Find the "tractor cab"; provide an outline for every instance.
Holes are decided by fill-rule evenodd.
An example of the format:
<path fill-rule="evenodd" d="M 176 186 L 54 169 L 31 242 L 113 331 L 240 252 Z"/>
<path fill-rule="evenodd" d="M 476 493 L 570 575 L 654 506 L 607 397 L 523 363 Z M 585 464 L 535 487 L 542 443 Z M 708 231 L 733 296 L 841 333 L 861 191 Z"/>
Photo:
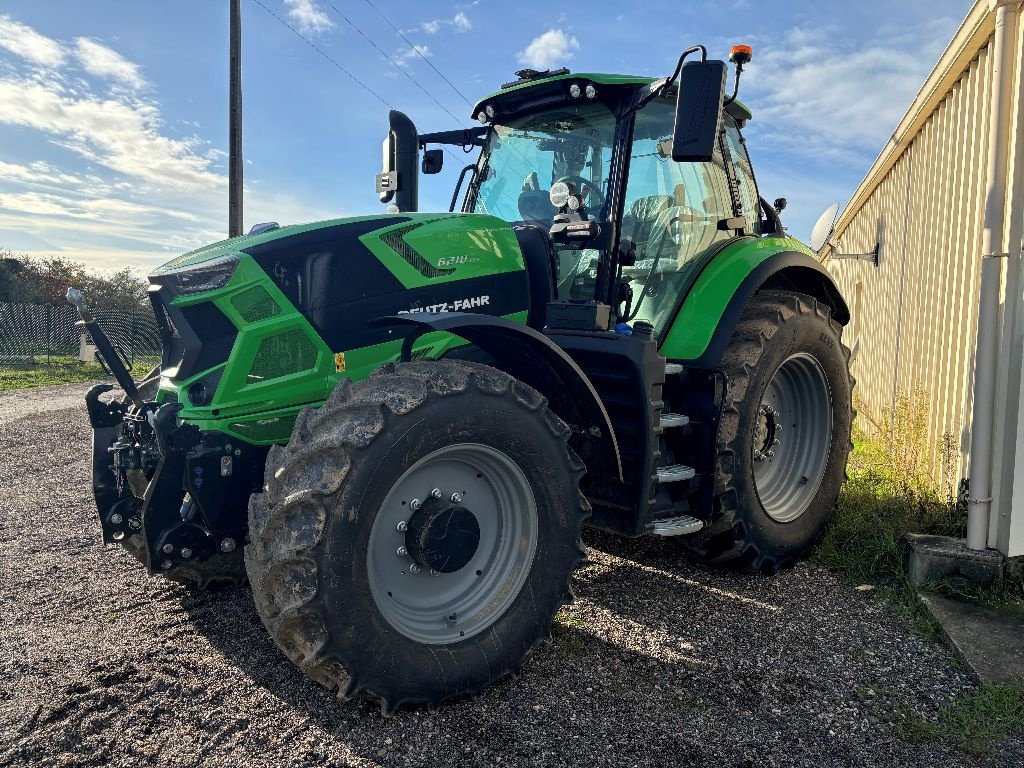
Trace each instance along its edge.
<path fill-rule="evenodd" d="M 518 78 L 477 103 L 473 111 L 482 128 L 417 136 L 404 115 L 392 117 L 393 128 L 385 145 L 385 172 L 378 181 L 381 198 L 398 211 L 415 210 L 417 181 L 406 183 L 406 196 L 396 194 L 397 172 L 389 165 L 404 137 L 394 124 L 408 128 L 403 142 L 427 149 L 422 169 L 434 174 L 442 168 L 444 152 L 429 146 L 449 144 L 480 146 L 478 162 L 464 168 L 450 209 L 495 216 L 514 225 L 533 285 L 548 284 L 543 298 L 534 293 L 533 301 L 568 300 L 607 303 L 616 324 L 650 323 L 659 339 L 671 322 L 688 278 L 719 245 L 739 235 L 782 234 L 776 211 L 761 202 L 741 131 L 752 114 L 738 99 L 724 99 L 725 64 L 704 59 L 679 64 L 673 77 L 658 80 L 642 77 L 527 70 L 516 72 Z M 749 53 L 744 49 L 734 53 L 738 78 Z M 533 312 L 535 328 L 544 326 L 543 312 Z M 403 175 L 410 179 L 418 170 L 412 163 Z"/>

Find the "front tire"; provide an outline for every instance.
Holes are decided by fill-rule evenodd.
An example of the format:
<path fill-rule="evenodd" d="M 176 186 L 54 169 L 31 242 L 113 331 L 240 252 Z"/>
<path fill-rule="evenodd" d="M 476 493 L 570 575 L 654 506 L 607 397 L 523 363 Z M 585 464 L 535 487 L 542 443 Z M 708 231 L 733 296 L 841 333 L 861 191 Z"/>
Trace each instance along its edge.
<path fill-rule="evenodd" d="M 751 299 L 719 364 L 729 382 L 718 438 L 713 516 L 709 524 L 697 534 L 677 540 L 692 557 L 712 564 L 728 564 L 769 573 L 791 565 L 809 552 L 822 535 L 836 505 L 849 451 L 852 416 L 852 381 L 849 371 L 849 351 L 841 342 L 841 328 L 831 317 L 829 308 L 807 295 L 784 292 L 762 292 Z"/>
<path fill-rule="evenodd" d="M 310 677 L 345 697 L 361 694 L 377 698 L 386 712 L 404 704 L 425 704 L 435 709 L 445 698 L 478 693 L 490 682 L 518 670 L 529 651 L 549 633 L 554 614 L 569 596 L 568 579 L 581 558 L 580 527 L 590 508 L 578 488 L 585 468 L 568 446 L 569 431 L 534 390 L 493 368 L 459 360 L 386 365 L 364 382 L 342 382 L 319 410 L 302 412 L 288 447 L 272 449 L 267 460 L 265 493 L 253 495 L 249 514 L 250 536 L 245 558 L 257 610 L 276 644 Z"/>

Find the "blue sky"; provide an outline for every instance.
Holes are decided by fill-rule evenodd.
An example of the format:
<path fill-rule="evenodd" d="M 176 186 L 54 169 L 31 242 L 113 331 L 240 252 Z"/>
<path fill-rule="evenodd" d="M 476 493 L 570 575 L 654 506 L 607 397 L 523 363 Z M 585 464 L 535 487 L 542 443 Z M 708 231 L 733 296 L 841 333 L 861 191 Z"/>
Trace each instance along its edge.
<path fill-rule="evenodd" d="M 543 2 L 360 0 L 258 0 L 242 0 L 245 170 L 245 227 L 260 221 L 296 222 L 382 211 L 373 191 L 389 104 L 409 114 L 423 132 L 471 125 L 467 103 L 492 91 L 524 65 L 662 76 L 670 71 L 681 49 L 700 41 L 722 59 L 732 43 L 750 43 L 756 52 L 743 82 L 742 95 L 755 114 L 746 134 L 763 196 L 789 198 L 784 222 L 804 240 L 816 218 L 831 202 L 847 200 L 971 6 L 970 0 L 862 0 L 858 2 L 745 0 L 698 2 L 650 0 L 638 5 L 594 0 L 584 5 Z M 0 15 L 0 248 L 78 260 L 103 271 L 127 266 L 144 272 L 176 254 L 224 236 L 227 218 L 227 0 L 181 0 L 166 2 L 5 0 Z M 450 157 L 444 173 L 421 180 L 421 209 L 446 209 L 457 170 Z M 268 9 L 315 44 L 332 62 L 283 25 Z M 415 53 L 391 24 L 419 49 Z"/>

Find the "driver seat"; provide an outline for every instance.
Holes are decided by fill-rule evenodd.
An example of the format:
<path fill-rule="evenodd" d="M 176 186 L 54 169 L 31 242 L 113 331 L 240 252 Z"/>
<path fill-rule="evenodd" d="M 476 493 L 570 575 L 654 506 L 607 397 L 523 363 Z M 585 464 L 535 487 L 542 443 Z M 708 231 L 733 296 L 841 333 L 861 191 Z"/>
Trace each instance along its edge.
<path fill-rule="evenodd" d="M 631 237 L 637 248 L 639 258 L 643 258 L 640 254 L 644 253 L 648 243 L 652 238 L 658 218 L 674 204 L 673 197 L 666 195 L 653 195 L 638 198 L 630 205 L 625 219 L 632 221 L 632 227 L 623 233 Z"/>

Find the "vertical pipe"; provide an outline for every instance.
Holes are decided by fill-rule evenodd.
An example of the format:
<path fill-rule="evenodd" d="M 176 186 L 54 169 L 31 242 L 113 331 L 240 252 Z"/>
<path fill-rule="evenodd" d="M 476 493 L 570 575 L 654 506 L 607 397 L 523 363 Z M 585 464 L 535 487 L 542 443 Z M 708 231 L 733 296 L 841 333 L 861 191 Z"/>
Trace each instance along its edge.
<path fill-rule="evenodd" d="M 968 511 L 967 544 L 970 549 L 982 550 L 987 548 L 992 498 L 992 463 L 997 360 L 1001 262 L 1005 223 L 1006 182 L 1009 144 L 1009 116 L 1012 105 L 1013 47 L 1011 43 L 1016 21 L 1016 10 L 1008 6 L 1007 0 L 990 0 L 996 12 L 991 100 L 991 118 L 987 170 L 986 201 L 984 214 L 977 342 L 976 348 L 969 480 L 970 496 Z"/>
<path fill-rule="evenodd" d="M 241 83 L 241 31 L 240 0 L 231 0 L 230 13 L 229 94 L 229 227 L 228 232 L 230 238 L 242 234 L 242 190 L 243 174 L 242 151 L 242 106 Z"/>

